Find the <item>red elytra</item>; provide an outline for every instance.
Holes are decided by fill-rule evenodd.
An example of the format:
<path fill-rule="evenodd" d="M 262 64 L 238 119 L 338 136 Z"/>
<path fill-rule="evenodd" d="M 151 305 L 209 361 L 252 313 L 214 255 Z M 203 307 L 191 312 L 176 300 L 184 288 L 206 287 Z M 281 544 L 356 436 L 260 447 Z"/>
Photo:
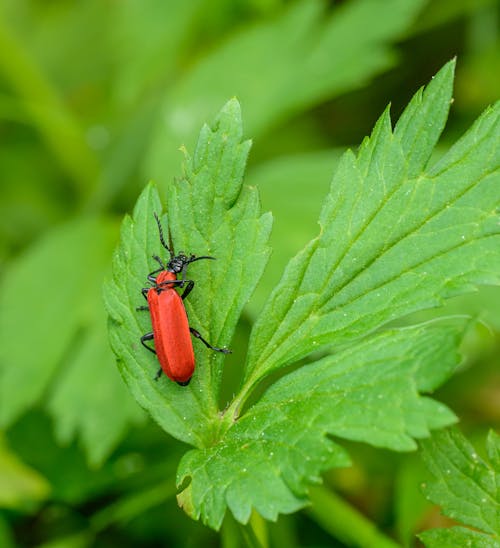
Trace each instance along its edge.
<path fill-rule="evenodd" d="M 162 371 L 172 380 L 183 385 L 189 382 L 194 372 L 195 366 L 195 359 L 187 315 L 182 298 L 171 284 L 162 286 L 166 282 L 177 279 L 175 273 L 166 270 L 159 273 L 155 284 L 162 287 L 159 291 L 155 286 L 148 290 L 147 297 L 151 318 L 155 349 Z"/>
<path fill-rule="evenodd" d="M 154 379 L 158 379 L 162 371 L 172 380 L 183 386 L 188 385 L 195 369 L 195 361 L 191 335 L 202 341 L 209 349 L 226 354 L 232 352 L 228 349 L 214 347 L 204 339 L 198 331 L 190 327 L 183 301 L 187 297 L 194 287 L 194 281 L 186 279 L 186 269 L 190 263 L 203 259 L 215 259 L 208 256 L 186 256 L 182 252 L 175 256 L 171 240 L 169 248 L 164 241 L 161 223 L 156 213 L 154 215 L 158 226 L 161 245 L 170 253 L 170 261 L 165 265 L 159 256 L 152 256 L 162 267 L 150 273 L 147 278 L 152 287 L 142 289 L 142 293 L 148 302 L 148 306 L 137 308 L 143 310 L 149 310 L 152 324 L 152 332 L 142 336 L 140 340 L 144 347 L 156 354 L 161 367 Z M 154 340 L 154 349 L 148 346 L 145 341 Z M 176 290 L 176 287 L 185 288 L 181 296 Z M 181 279 L 177 277 L 180 273 Z"/>

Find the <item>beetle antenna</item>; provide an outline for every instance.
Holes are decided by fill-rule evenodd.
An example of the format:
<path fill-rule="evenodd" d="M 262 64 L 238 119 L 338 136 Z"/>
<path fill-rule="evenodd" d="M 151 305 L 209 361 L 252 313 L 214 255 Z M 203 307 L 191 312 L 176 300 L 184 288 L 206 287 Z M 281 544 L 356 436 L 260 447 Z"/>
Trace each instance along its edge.
<path fill-rule="evenodd" d="M 172 241 L 172 237 L 168 226 L 167 225 L 168 234 L 168 238 L 170 247 L 169 252 L 170 250 L 171 259 L 173 259 L 175 255 L 174 250 L 173 242 Z"/>
<path fill-rule="evenodd" d="M 164 238 L 163 229 L 159 217 L 156 212 L 154 212 L 154 216 L 158 226 L 159 234 L 160 241 L 162 245 L 169 253 L 171 258 L 173 258 L 174 257 L 173 248 L 170 232 L 168 234 L 169 241 L 170 245 L 170 247 L 166 245 Z"/>
<path fill-rule="evenodd" d="M 191 263 L 199 260 L 206 259 L 216 260 L 216 258 L 215 257 L 207 256 L 200 256 L 198 257 L 193 257 L 189 259 L 189 263 Z"/>

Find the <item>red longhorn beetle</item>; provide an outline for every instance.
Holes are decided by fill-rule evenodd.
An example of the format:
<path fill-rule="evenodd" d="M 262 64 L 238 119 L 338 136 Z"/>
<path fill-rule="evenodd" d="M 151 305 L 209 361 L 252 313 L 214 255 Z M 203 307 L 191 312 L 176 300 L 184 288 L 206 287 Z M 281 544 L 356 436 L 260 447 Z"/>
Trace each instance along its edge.
<path fill-rule="evenodd" d="M 215 347 L 206 341 L 197 330 L 189 326 L 188 320 L 183 301 L 193 289 L 195 281 L 186 279 L 186 271 L 189 264 L 202 259 L 216 259 L 212 256 L 188 257 L 181 252 L 175 255 L 171 239 L 169 234 L 170 248 L 165 242 L 160 220 L 156 213 L 154 215 L 158 226 L 161 245 L 169 252 L 170 258 L 166 266 L 159 256 L 153 256 L 154 260 L 162 267 L 150 273 L 147 277 L 152 286 L 141 290 L 149 305 L 140 307 L 137 310 L 150 310 L 152 332 L 144 334 L 140 340 L 144 347 L 156 354 L 161 367 L 156 375 L 155 381 L 161 376 L 162 371 L 172 380 L 183 386 L 188 385 L 193 374 L 195 366 L 194 353 L 190 334 L 199 339 L 210 349 L 226 354 L 232 352 L 228 349 Z M 154 339 L 154 349 L 145 343 Z M 186 286 L 181 295 L 176 291 L 176 287 L 182 288 Z"/>

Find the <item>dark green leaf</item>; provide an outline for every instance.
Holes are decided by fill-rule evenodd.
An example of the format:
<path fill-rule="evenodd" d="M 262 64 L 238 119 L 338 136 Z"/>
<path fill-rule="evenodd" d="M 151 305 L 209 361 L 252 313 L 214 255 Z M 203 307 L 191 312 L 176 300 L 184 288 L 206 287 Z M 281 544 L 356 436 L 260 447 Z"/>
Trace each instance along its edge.
<path fill-rule="evenodd" d="M 500 478 L 500 437 L 491 430 L 487 442 L 488 455 L 491 464 L 487 464 L 484 460 L 480 458 L 474 448 L 457 429 L 453 428 L 446 431 L 433 434 L 432 439 L 422 442 L 422 455 L 427 466 L 434 476 L 434 480 L 423 486 L 425 495 L 433 502 L 441 506 L 444 514 L 464 524 L 479 530 L 475 531 L 461 527 L 454 527 L 450 529 L 436 529 L 419 534 L 426 546 L 438 548 L 455 546 L 500 547 L 500 499 L 498 489 Z"/>
<path fill-rule="evenodd" d="M 220 527 L 227 505 L 238 521 L 247 522 L 253 507 L 267 519 L 276 519 L 278 513 L 290 512 L 306 504 L 308 484 L 318 482 L 320 472 L 335 466 L 347 466 L 349 460 L 344 450 L 330 439 L 329 434 L 397 450 L 410 450 L 416 448 L 413 439 L 428 436 L 430 428 L 438 428 L 454 422 L 454 415 L 444 406 L 429 398 L 419 396 L 419 392 L 435 385 L 432 370 L 442 369 L 449 377 L 458 363 L 457 347 L 464 323 L 453 322 L 448 324 L 431 324 L 401 330 L 387 331 L 287 375 L 271 386 L 262 399 L 239 418 L 216 445 L 187 453 L 181 462 L 178 473 L 178 485 L 190 478 L 190 483 L 178 497 L 185 511 L 215 528 Z"/>
<path fill-rule="evenodd" d="M 48 496 L 51 490 L 50 485 L 47 480 L 36 471 L 25 464 L 13 453 L 9 449 L 2 438 L 0 438 L 0 508 L 5 508 L 18 510 L 22 510 L 34 503 L 39 503 L 45 500 Z"/>
<path fill-rule="evenodd" d="M 487 442 L 487 449 L 491 465 L 479 457 L 475 449 L 459 431 L 453 428 L 433 435 L 432 439 L 422 442 L 423 455 L 424 461 L 435 479 L 423 486 L 425 495 L 433 502 L 441 506 L 444 514 L 455 520 L 479 530 L 473 531 L 459 527 L 449 529 L 428 531 L 419 535 L 429 547 L 457 546 L 492 547 L 500 546 L 500 499 L 498 488 L 500 481 L 500 437 L 491 430 Z"/>

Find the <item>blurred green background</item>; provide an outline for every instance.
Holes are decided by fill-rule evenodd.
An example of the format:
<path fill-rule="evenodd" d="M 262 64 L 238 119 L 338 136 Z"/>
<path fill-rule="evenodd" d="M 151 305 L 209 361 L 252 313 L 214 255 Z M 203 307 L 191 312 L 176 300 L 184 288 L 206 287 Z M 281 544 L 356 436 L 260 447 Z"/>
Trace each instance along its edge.
<path fill-rule="evenodd" d="M 123 213 L 130 211 L 142 187 L 152 178 L 164 189 L 181 171 L 181 144 L 192 150 L 202 123 L 212 120 L 224 103 L 234 95 L 241 101 L 246 135 L 254 140 L 246 182 L 260 188 L 263 210 L 272 210 L 275 218 L 272 240 L 274 251 L 265 275 L 240 324 L 234 341 L 223 405 L 236 385 L 251 324 L 289 258 L 317 233 L 316 220 L 338 158 L 345 148 L 358 146 L 389 101 L 395 120 L 414 92 L 454 55 L 458 57 L 454 104 L 449 122 L 436 154 L 441 154 L 500 93 L 500 4 L 492 0 L 299 0 L 85 0 L 0 0 L 0 426 L 0 546 L 239 546 L 244 540 L 231 518 L 226 520 L 221 536 L 186 518 L 175 502 L 175 469 L 186 447 L 163 434 L 137 407 L 121 381 L 108 346 L 101 292 Z M 418 492 L 424 473 L 417 455 L 398 455 L 351 443 L 354 467 L 326 475 L 325 483 L 402 545 L 411 546 L 414 531 L 445 523 Z M 437 395 L 461 417 L 463 427 L 473 442 L 500 422 L 500 292 L 487 287 L 475 295 L 451 301 L 444 313 L 470 313 L 483 321 L 463 345 L 467 358 L 460 373 Z M 268 525 L 254 518 L 264 546 L 343 546 L 317 503 L 309 510 Z M 426 319 L 435 311 L 408 320 Z"/>

